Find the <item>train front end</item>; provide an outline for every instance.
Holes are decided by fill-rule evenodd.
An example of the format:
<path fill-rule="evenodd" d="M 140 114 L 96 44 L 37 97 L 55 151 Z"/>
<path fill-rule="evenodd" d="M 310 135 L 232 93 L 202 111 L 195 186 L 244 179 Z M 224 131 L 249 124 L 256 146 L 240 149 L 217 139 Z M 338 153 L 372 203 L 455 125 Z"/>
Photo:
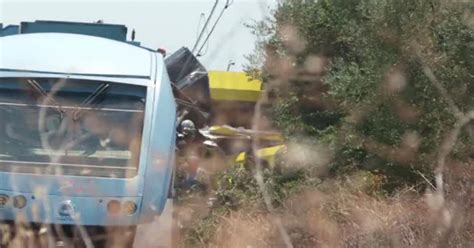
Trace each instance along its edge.
<path fill-rule="evenodd" d="M 169 194 L 174 161 L 176 113 L 175 101 L 163 60 L 162 55 L 135 45 L 110 39 L 79 34 L 47 33 L 14 34 L 0 38 L 0 222 L 36 226 L 126 227 L 153 221 L 154 217 L 161 213 Z"/>

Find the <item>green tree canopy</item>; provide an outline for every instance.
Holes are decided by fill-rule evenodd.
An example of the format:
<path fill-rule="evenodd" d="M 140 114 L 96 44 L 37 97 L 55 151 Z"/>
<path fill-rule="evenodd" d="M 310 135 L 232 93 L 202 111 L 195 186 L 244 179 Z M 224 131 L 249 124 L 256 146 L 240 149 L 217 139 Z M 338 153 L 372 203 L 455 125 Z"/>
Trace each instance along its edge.
<path fill-rule="evenodd" d="M 271 109 L 275 123 L 290 138 L 303 135 L 328 144 L 336 151 L 333 169 L 347 168 L 347 165 L 373 170 L 402 179 L 403 183 L 410 182 L 415 171 L 433 167 L 441 142 L 456 122 L 456 107 L 462 114 L 474 109 L 474 4 L 468 1 L 428 0 L 330 0 L 308 1 L 288 0 L 280 3 L 272 19 L 253 25 L 255 33 L 263 39 L 258 45 L 259 55 L 250 56 L 249 70 L 255 71 L 263 66 L 262 75 L 272 100 Z M 464 160 L 474 156 L 474 145 L 472 131 L 464 128 L 454 150 L 454 157 Z M 259 58 L 264 62 L 258 65 Z"/>

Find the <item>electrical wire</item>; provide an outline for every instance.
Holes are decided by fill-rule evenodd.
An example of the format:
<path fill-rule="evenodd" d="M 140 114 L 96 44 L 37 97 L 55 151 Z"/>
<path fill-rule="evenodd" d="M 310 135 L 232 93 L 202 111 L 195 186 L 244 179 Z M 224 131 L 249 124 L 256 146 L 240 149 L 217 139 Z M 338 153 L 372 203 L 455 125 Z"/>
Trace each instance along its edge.
<path fill-rule="evenodd" d="M 201 13 L 201 16 L 199 22 L 197 31 L 196 36 L 196 37 L 198 36 L 201 29 L 201 25 L 203 21 L 205 21 L 206 17 L 205 19 L 205 14 L 203 13 Z M 205 51 L 200 53 L 201 56 L 207 53 L 209 48 L 209 44 L 208 42 L 205 50 Z M 208 30 L 206 28 L 205 32 L 206 30 L 206 35 L 208 34 Z"/>
<path fill-rule="evenodd" d="M 205 30 L 206 30 L 213 15 L 216 9 L 219 2 L 219 0 L 216 0 L 212 8 L 208 18 L 205 23 L 202 30 L 197 39 L 194 45 L 192 50 L 190 51 L 194 54 L 204 34 Z"/>
<path fill-rule="evenodd" d="M 206 18 L 205 13 L 201 13 L 198 24 L 196 32 L 196 41 L 201 31 L 202 26 L 201 28 L 201 26 L 203 22 L 203 20 L 204 22 Z"/>
<path fill-rule="evenodd" d="M 201 52 L 205 45 L 208 44 L 209 39 L 214 31 L 217 25 L 221 19 L 224 13 L 234 2 L 234 0 L 227 0 L 225 5 L 220 14 L 207 36 L 202 45 L 196 54 L 198 55 L 196 56 L 202 56 Z"/>

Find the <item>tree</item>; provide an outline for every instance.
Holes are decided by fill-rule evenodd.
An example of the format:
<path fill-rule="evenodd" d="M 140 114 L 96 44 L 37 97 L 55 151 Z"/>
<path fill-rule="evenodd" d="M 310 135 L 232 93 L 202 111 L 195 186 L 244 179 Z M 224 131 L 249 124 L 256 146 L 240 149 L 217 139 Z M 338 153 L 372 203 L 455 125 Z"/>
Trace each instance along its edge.
<path fill-rule="evenodd" d="M 335 153 L 334 171 L 353 169 L 367 169 L 388 177 L 391 189 L 403 184 L 417 182 L 420 172 L 425 173 L 435 166 L 444 139 L 456 125 L 459 115 L 474 110 L 474 33 L 473 16 L 474 3 L 443 0 L 332 0 L 308 1 L 288 0 L 279 4 L 272 19 L 255 25 L 254 30 L 263 39 L 256 47 L 260 48 L 264 81 L 272 99 L 271 109 L 275 123 L 290 138 L 297 136 L 309 136 L 332 147 Z M 454 148 L 453 158 L 464 161 L 474 157 L 474 140 L 472 128 L 467 120 L 467 126 L 463 126 Z M 255 62 L 260 61 L 253 56 L 249 69 L 255 71 Z"/>

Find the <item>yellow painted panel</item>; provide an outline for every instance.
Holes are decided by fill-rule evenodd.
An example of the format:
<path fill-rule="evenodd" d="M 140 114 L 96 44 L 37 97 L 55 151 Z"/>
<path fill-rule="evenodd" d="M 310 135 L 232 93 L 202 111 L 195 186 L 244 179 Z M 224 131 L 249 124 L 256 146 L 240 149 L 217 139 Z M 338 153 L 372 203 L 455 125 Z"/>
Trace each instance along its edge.
<path fill-rule="evenodd" d="M 227 126 L 223 125 L 225 126 L 211 126 L 208 130 L 210 134 L 214 135 L 218 135 L 229 136 L 230 138 L 235 137 L 243 137 L 241 136 L 258 138 L 260 139 L 270 141 L 276 141 L 283 142 L 284 140 L 283 136 L 280 133 L 274 132 L 256 131 L 248 129 L 235 128 Z"/>
<path fill-rule="evenodd" d="M 225 126 L 212 126 L 209 128 L 209 132 L 214 135 L 222 135 L 231 136 L 238 135 L 238 131 L 237 133 L 236 129 L 227 127 Z"/>
<path fill-rule="evenodd" d="M 262 90 L 262 82 L 258 80 L 254 80 L 248 77 L 245 72 L 231 72 L 213 71 L 209 71 L 209 77 L 211 96 L 212 99 L 220 101 L 245 101 L 256 102 L 260 98 Z"/>
<path fill-rule="evenodd" d="M 226 89 L 212 88 L 210 89 L 211 97 L 212 99 L 218 101 L 237 101 L 256 102 L 260 99 L 261 93 L 261 91 L 251 91 L 247 90 L 231 89 Z"/>
<path fill-rule="evenodd" d="M 275 157 L 278 152 L 286 146 L 283 145 L 278 145 L 280 146 L 276 146 L 260 149 L 257 152 L 257 154 L 258 158 L 266 160 L 271 166 L 273 166 L 275 162 Z M 243 163 L 245 159 L 246 155 L 246 153 L 245 152 L 241 152 L 235 159 L 235 161 L 238 163 Z"/>

